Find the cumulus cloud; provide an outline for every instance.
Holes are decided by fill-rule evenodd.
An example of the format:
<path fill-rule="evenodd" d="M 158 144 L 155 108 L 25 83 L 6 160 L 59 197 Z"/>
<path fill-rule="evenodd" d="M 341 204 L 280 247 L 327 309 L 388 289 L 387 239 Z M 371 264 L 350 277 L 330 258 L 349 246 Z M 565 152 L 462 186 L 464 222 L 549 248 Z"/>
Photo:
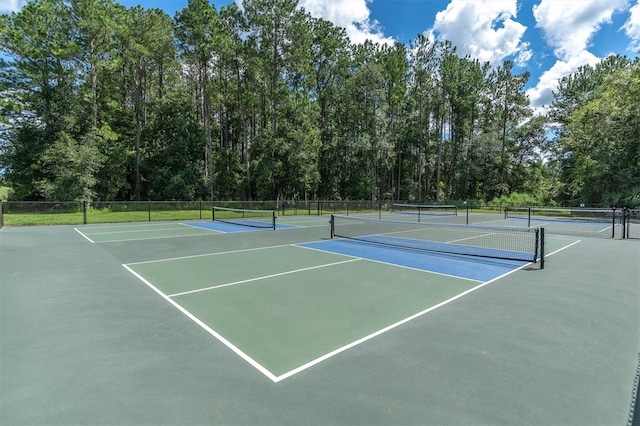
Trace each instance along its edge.
<path fill-rule="evenodd" d="M 18 11 L 26 4 L 26 0 L 0 0 L 0 13 L 5 13 L 16 12 Z"/>
<path fill-rule="evenodd" d="M 551 68 L 542 74 L 536 86 L 527 92 L 533 106 L 539 110 L 546 106 L 550 105 L 553 100 L 553 91 L 557 90 L 558 81 L 564 77 L 573 73 L 581 66 L 586 65 L 594 66 L 603 59 L 597 57 L 588 50 L 591 39 L 600 30 L 603 25 L 611 23 L 613 14 L 628 7 L 628 0 L 591 0 L 571 1 L 541 0 L 539 4 L 533 6 L 533 13 L 536 20 L 536 27 L 542 29 L 546 41 L 553 50 L 557 60 Z M 631 23 L 628 28 L 633 28 Z"/>
<path fill-rule="evenodd" d="M 370 11 L 365 0 L 299 0 L 299 7 L 303 8 L 315 18 L 322 18 L 333 23 L 334 25 L 345 28 L 348 36 L 353 43 L 359 44 L 368 39 L 383 44 L 391 44 L 395 41 L 390 37 L 385 36 L 382 31 L 379 24 L 376 20 L 370 18 Z"/>
<path fill-rule="evenodd" d="M 377 43 L 390 45 L 394 43 L 394 38 L 385 36 L 378 21 L 370 18 L 370 11 L 367 5 L 368 2 L 374 0 L 298 0 L 298 7 L 303 9 L 315 18 L 321 18 L 330 22 L 339 27 L 345 28 L 347 35 L 353 44 L 360 44 L 367 40 Z M 241 10 L 243 9 L 242 0 L 234 0 Z"/>
<path fill-rule="evenodd" d="M 571 74 L 576 71 L 579 67 L 586 65 L 594 66 L 602 60 L 586 50 L 583 50 L 565 61 L 559 60 L 548 70 L 541 75 L 536 86 L 526 91 L 531 102 L 532 106 L 542 112 L 545 107 L 550 106 L 554 99 L 553 92 L 557 89 L 558 83 L 562 78 Z"/>
<path fill-rule="evenodd" d="M 437 34 L 440 39 L 451 41 L 462 55 L 469 55 L 482 61 L 487 61 L 494 65 L 498 64 L 508 57 L 514 56 L 517 65 L 524 65 L 531 57 L 531 52 L 528 44 L 521 41 L 527 27 L 514 20 L 517 15 L 517 0 L 480 0 L 474 1 L 452 0 L 446 9 L 437 13 L 432 31 Z"/>
<path fill-rule="evenodd" d="M 359 44 L 368 39 L 375 43 L 386 44 L 393 44 L 395 40 L 391 37 L 385 36 L 378 21 L 370 18 L 370 11 L 366 3 L 373 0 L 298 0 L 298 7 L 303 9 L 315 18 L 321 18 L 330 22 L 339 27 L 345 28 L 347 35 L 352 43 Z M 242 9 L 242 0 L 235 0 L 236 4 Z"/>
<path fill-rule="evenodd" d="M 640 0 L 638 1 L 630 10 L 630 16 L 622 28 L 625 32 L 627 36 L 631 39 L 631 43 L 628 50 L 635 51 L 640 51 Z"/>
<path fill-rule="evenodd" d="M 592 0 L 570 1 L 542 0 L 538 5 L 533 6 L 533 13 L 537 23 L 537 27 L 543 30 L 547 43 L 554 48 L 554 53 L 559 59 L 567 61 L 587 48 L 592 37 L 600 29 L 603 24 L 611 23 L 612 15 L 617 11 L 623 10 L 628 5 L 628 0 Z"/>

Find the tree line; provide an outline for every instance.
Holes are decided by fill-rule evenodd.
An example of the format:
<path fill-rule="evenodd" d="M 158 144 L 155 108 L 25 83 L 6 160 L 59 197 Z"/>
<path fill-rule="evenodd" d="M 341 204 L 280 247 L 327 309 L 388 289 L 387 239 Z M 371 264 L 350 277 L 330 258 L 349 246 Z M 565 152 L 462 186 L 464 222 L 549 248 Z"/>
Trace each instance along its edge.
<path fill-rule="evenodd" d="M 28 2 L 20 12 L 0 17 L 0 88 L 1 98 L 0 172 L 17 200 L 179 200 L 384 199 L 415 201 L 469 200 L 479 202 L 512 197 L 530 204 L 615 203 L 637 199 L 640 188 L 640 61 L 613 55 L 594 67 L 586 66 L 561 81 L 548 115 L 535 114 L 525 92 L 530 73 L 517 73 L 511 60 L 494 67 L 468 56 L 461 58 L 452 44 L 417 35 L 408 45 L 352 44 L 343 29 L 298 9 L 297 0 L 244 0 L 242 10 L 234 3 L 217 9 L 206 0 L 192 0 L 172 18 L 159 9 L 127 8 L 111 0 L 41 0 Z"/>

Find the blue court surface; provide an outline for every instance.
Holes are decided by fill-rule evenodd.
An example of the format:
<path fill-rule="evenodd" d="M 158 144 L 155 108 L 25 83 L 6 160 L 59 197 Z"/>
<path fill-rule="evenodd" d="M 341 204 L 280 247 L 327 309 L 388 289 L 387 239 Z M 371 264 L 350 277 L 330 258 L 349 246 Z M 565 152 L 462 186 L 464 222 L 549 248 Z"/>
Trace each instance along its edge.
<path fill-rule="evenodd" d="M 456 277 L 482 282 L 490 281 L 527 265 L 529 262 L 511 260 L 495 259 L 464 255 L 420 252 L 407 249 L 383 246 L 376 244 L 368 244 L 361 241 L 354 241 L 346 239 L 337 239 L 300 244 L 298 246 L 375 261 Z"/>

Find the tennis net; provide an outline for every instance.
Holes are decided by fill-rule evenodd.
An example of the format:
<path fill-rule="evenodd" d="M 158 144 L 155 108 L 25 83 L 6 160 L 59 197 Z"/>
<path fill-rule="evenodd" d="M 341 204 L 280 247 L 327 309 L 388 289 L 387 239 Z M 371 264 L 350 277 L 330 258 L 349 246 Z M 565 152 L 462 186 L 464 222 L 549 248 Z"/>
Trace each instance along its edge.
<path fill-rule="evenodd" d="M 429 216 L 457 216 L 458 214 L 457 206 L 455 205 L 420 204 L 409 204 L 395 203 L 391 205 L 391 212 L 403 215 L 409 215 L 415 217 L 420 222 L 422 217 Z"/>
<path fill-rule="evenodd" d="M 544 228 L 508 227 L 497 227 L 434 223 L 424 223 L 367 218 L 351 216 L 331 215 L 331 236 L 362 241 L 368 243 L 397 247 L 412 250 L 504 259 L 531 262 L 540 261 L 540 267 L 544 268 Z"/>
<path fill-rule="evenodd" d="M 518 219 L 527 221 L 527 227 L 535 223 L 539 225 L 543 224 L 549 233 L 568 235 L 580 235 L 603 238 L 615 238 L 622 231 L 623 209 L 607 208 L 567 208 L 535 207 L 505 207 L 505 219 Z"/>
<path fill-rule="evenodd" d="M 505 207 L 505 218 L 525 218 L 562 221 L 569 221 L 610 222 L 612 217 L 622 217 L 623 209 L 603 208 L 562 208 L 540 207 Z"/>
<path fill-rule="evenodd" d="M 213 205 L 212 212 L 213 221 L 229 223 L 237 225 L 276 230 L 276 213 L 272 210 L 258 210 L 234 208 L 226 208 L 214 206 Z"/>

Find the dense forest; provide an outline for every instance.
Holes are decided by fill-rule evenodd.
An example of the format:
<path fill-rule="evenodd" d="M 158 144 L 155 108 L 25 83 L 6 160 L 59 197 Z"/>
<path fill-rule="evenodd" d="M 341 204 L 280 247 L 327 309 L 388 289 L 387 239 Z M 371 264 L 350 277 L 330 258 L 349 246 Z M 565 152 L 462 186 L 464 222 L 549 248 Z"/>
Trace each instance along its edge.
<path fill-rule="evenodd" d="M 471 57 L 460 57 L 453 45 L 419 35 L 408 45 L 352 44 L 343 29 L 298 9 L 296 0 L 244 0 L 242 10 L 234 3 L 218 9 L 206 0 L 192 0 L 172 18 L 159 9 L 126 8 L 111 0 L 42 0 L 29 2 L 20 12 L 0 16 L 0 177 L 12 190 L 12 197 L 21 200 L 172 200 L 383 199 L 432 202 L 469 200 L 478 203 L 505 199 L 533 205 L 606 205 L 614 203 L 640 204 L 640 60 L 612 55 L 594 67 L 584 66 L 560 82 L 547 114 L 535 114 L 525 93 L 529 73 L 516 74 L 509 60 L 494 68 Z"/>

